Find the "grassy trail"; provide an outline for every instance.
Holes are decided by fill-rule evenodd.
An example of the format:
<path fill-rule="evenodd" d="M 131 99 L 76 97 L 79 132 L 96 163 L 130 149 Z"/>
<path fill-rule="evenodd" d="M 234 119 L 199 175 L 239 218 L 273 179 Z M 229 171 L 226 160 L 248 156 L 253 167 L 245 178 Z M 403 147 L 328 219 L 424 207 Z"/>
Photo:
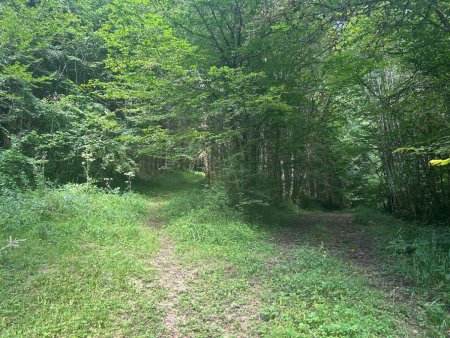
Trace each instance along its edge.
<path fill-rule="evenodd" d="M 406 280 L 388 273 L 376 237 L 352 221 L 352 215 L 343 213 L 313 213 L 298 215 L 276 225 L 250 224 L 234 211 L 224 208 L 220 201 L 203 190 L 201 176 L 171 177 L 137 187 L 141 194 L 114 195 L 78 187 L 70 187 L 57 191 L 49 191 L 24 198 L 20 208 L 30 211 L 19 213 L 0 204 L 0 210 L 8 221 L 1 224 L 20 224 L 1 233 L 2 242 L 10 236 L 27 239 L 19 248 L 5 252 L 0 258 L 0 337 L 11 337 L 292 337 L 444 337 L 447 333 L 445 319 L 441 313 L 431 316 L 423 302 L 411 294 Z"/>
<path fill-rule="evenodd" d="M 375 248 L 363 245 L 363 234 L 353 234 L 352 239 L 335 245 L 334 231 L 340 232 L 349 227 L 351 215 L 330 213 L 317 213 L 312 216 L 299 217 L 295 225 L 261 233 L 249 243 L 240 243 L 237 247 L 225 248 L 219 244 L 203 243 L 193 247 L 180 242 L 177 256 L 173 255 L 174 245 L 170 244 L 170 264 L 176 267 L 182 260 L 184 267 L 181 277 L 183 288 L 176 287 L 171 289 L 171 283 L 166 284 L 167 292 L 172 296 L 175 291 L 177 301 L 170 304 L 177 309 L 178 325 L 166 327 L 169 336 L 219 336 L 238 337 L 261 336 L 283 337 L 348 336 L 360 337 L 405 336 L 426 336 L 416 319 L 405 315 L 408 306 L 415 306 L 398 283 L 401 279 L 391 281 L 380 275 L 377 264 L 382 260 L 375 258 Z M 173 307 L 167 317 L 172 317 Z"/>

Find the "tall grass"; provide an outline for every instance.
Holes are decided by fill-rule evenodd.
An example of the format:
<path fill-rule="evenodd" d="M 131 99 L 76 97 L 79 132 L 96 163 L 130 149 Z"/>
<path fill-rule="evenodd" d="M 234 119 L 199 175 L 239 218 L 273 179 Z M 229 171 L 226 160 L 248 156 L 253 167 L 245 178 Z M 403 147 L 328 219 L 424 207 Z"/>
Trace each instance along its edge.
<path fill-rule="evenodd" d="M 151 201 L 142 196 L 130 193 L 120 195 L 107 193 L 102 190 L 84 185 L 69 185 L 60 188 L 5 195 L 0 198 L 0 248 L 12 238 L 23 240 L 18 247 L 10 247 L 2 251 L 0 258 L 0 332 L 2 337 L 83 336 L 105 336 L 124 335 L 131 332 L 138 336 L 148 328 L 160 325 L 158 316 L 151 310 L 155 301 L 151 296 L 138 294 L 132 280 L 151 281 L 154 274 L 144 261 L 151 260 L 160 243 L 154 233 L 147 231 L 141 226 Z M 131 317 L 126 313 L 134 313 Z"/>
<path fill-rule="evenodd" d="M 432 328 L 442 332 L 443 328 L 448 327 L 448 310 L 450 303 L 448 296 L 450 292 L 450 230 L 448 226 L 429 225 L 404 221 L 382 212 L 368 208 L 360 208 L 354 213 L 356 222 L 363 225 L 382 239 L 380 243 L 382 251 L 390 255 L 391 267 L 392 271 L 405 276 L 414 282 L 414 291 L 421 295 L 424 300 L 420 302 L 423 312 Z"/>
<path fill-rule="evenodd" d="M 380 211 L 367 208 L 358 208 L 355 213 L 355 221 L 361 224 L 369 226 L 374 226 L 384 234 L 390 237 L 387 248 L 391 254 L 403 258 L 402 263 L 398 265 L 402 271 L 413 279 L 416 284 L 424 286 L 441 288 L 448 286 L 450 279 L 450 228 L 445 226 L 437 226 L 408 222 L 399 219 Z"/>

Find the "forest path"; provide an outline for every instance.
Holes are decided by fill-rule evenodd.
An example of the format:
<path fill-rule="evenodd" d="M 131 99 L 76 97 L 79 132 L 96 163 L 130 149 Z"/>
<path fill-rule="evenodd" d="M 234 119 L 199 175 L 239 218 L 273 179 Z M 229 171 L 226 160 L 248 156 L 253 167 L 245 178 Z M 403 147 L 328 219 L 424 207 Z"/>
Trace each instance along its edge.
<path fill-rule="evenodd" d="M 179 337 L 183 336 L 179 329 L 185 324 L 188 319 L 186 314 L 181 310 L 179 305 L 181 297 L 189 291 L 188 285 L 194 278 L 195 272 L 187 267 L 183 266 L 182 261 L 176 251 L 176 244 L 168 234 L 165 228 L 169 221 L 164 211 L 165 204 L 169 200 L 167 197 L 158 199 L 149 205 L 149 215 L 145 226 L 159 237 L 159 248 L 150 264 L 157 273 L 156 285 L 155 286 L 161 293 L 159 297 L 158 306 L 163 315 L 161 320 L 164 331 L 160 336 L 171 337 Z"/>
<path fill-rule="evenodd" d="M 275 235 L 275 243 L 285 251 L 299 245 L 309 244 L 316 246 L 322 246 L 325 250 L 330 251 L 336 254 L 341 258 L 350 262 L 354 265 L 364 268 L 370 269 L 375 268 L 382 263 L 382 259 L 377 252 L 373 236 L 353 222 L 353 216 L 351 213 L 331 212 L 315 212 L 310 214 L 300 216 L 292 225 L 281 228 Z"/>
<path fill-rule="evenodd" d="M 153 268 L 157 271 L 157 288 L 163 292 L 157 305 L 164 314 L 162 320 L 164 332 L 157 336 L 164 337 L 196 337 L 199 326 L 207 336 L 244 337 L 257 336 L 252 323 L 258 319 L 261 302 L 260 297 L 262 291 L 257 279 L 244 277 L 237 274 L 232 265 L 205 261 L 200 265 L 196 262 L 189 262 L 189 258 L 177 249 L 178 244 L 166 232 L 164 228 L 157 229 L 160 239 L 160 247 L 152 264 Z M 217 294 L 216 292 L 234 293 L 238 282 L 250 286 L 250 290 L 238 290 L 234 296 Z M 217 281 L 217 276 L 221 276 L 222 281 Z M 221 285 L 221 282 L 228 285 Z"/>
<path fill-rule="evenodd" d="M 184 254 L 177 249 L 180 243 L 167 232 L 161 221 L 151 221 L 149 225 L 158 231 L 161 245 L 155 257 L 154 267 L 158 272 L 158 285 L 163 294 L 158 305 L 164 314 L 163 323 L 166 337 L 196 337 L 195 328 L 200 327 L 212 336 L 240 337 L 261 336 L 257 328 L 264 324 L 264 315 L 261 311 L 267 304 L 274 281 L 286 273 L 283 269 L 291 264 L 303 247 L 319 247 L 332 256 L 349 263 L 366 276 L 379 276 L 384 259 L 379 255 L 373 236 L 353 222 L 353 217 L 351 213 L 322 212 L 299 216 L 292 225 L 278 228 L 260 244 L 274 245 L 276 254 L 268 259 L 259 271 L 258 276 L 242 274 L 237 270 L 241 269 L 233 263 L 222 263 L 208 259 L 197 262 L 190 262 Z M 389 292 L 392 296 L 392 302 L 401 300 L 398 283 L 389 283 L 382 278 L 375 277 L 372 286 Z M 245 259 L 252 259 L 253 253 L 248 251 Z M 416 330 L 412 323 L 412 333 Z M 218 296 L 215 292 L 224 294 Z"/>
<path fill-rule="evenodd" d="M 392 263 L 379 246 L 384 239 L 377 238 L 376 234 L 370 231 L 370 226 L 363 226 L 354 221 L 353 214 L 344 212 L 315 212 L 311 214 L 301 216 L 291 225 L 283 228 L 274 236 L 275 241 L 280 249 L 280 255 L 289 256 L 294 249 L 305 245 L 323 249 L 326 253 L 354 267 L 359 274 L 369 279 L 372 287 L 388 294 L 391 302 L 398 305 L 408 304 L 412 310 L 417 299 L 407 289 L 414 284 L 408 278 L 388 271 L 387 267 Z M 419 331 L 417 321 L 411 319 L 407 324 L 414 336 Z"/>
<path fill-rule="evenodd" d="M 165 311 L 165 317 L 163 320 L 164 327 L 170 337 L 180 337 L 179 327 L 186 322 L 186 316 L 179 311 L 178 304 L 183 293 L 188 292 L 188 283 L 193 277 L 193 272 L 185 268 L 181 265 L 180 261 L 175 252 L 175 246 L 171 239 L 166 235 L 162 234 L 160 239 L 161 243 L 161 247 L 157 253 L 154 263 L 154 267 L 159 272 L 158 283 L 160 288 L 164 291 L 164 295 L 158 305 Z"/>
<path fill-rule="evenodd" d="M 158 238 L 159 246 L 149 265 L 156 275 L 153 293 L 159 329 L 153 332 L 156 337 L 210 337 L 313 336 L 355 336 L 355 332 L 368 336 L 382 336 L 388 333 L 394 336 L 413 336 L 419 331 L 413 321 L 403 314 L 400 302 L 402 291 L 384 280 L 385 262 L 375 233 L 353 221 L 353 214 L 340 212 L 311 212 L 297 216 L 281 225 L 256 226 L 238 218 L 231 218 L 214 209 L 190 208 L 192 198 L 202 193 L 200 184 L 162 184 L 149 192 L 151 203 L 145 227 Z"/>
<path fill-rule="evenodd" d="M 377 243 L 381 240 L 377 238 L 375 234 L 370 232 L 369 226 L 363 226 L 355 222 L 353 218 L 353 214 L 344 212 L 315 212 L 310 214 L 300 216 L 294 223 L 289 226 L 281 228 L 279 232 L 275 235 L 275 241 L 280 248 L 291 249 L 297 246 L 306 244 L 322 248 L 330 254 L 353 265 L 365 274 L 378 277 L 380 283 L 389 284 L 395 288 L 400 288 L 406 286 L 410 286 L 411 282 L 406 279 L 396 275 L 386 274 L 385 268 L 388 263 L 386 258 L 381 251 Z"/>
<path fill-rule="evenodd" d="M 392 263 L 379 246 L 383 239 L 377 238 L 376 234 L 370 231 L 369 226 L 363 226 L 354 221 L 353 214 L 344 212 L 315 212 L 310 214 L 299 216 L 293 223 L 278 230 L 274 233 L 273 238 L 279 250 L 276 261 L 278 265 L 288 262 L 290 258 L 295 258 L 295 250 L 305 246 L 309 246 L 323 250 L 329 255 L 354 267 L 358 274 L 370 280 L 370 287 L 375 290 L 379 290 L 389 295 L 390 303 L 396 306 L 408 306 L 411 312 L 421 312 L 415 304 L 418 298 L 407 290 L 414 284 L 410 280 L 403 276 L 388 271 L 387 267 Z M 423 332 L 415 315 L 403 323 L 411 336 L 416 336 Z"/>

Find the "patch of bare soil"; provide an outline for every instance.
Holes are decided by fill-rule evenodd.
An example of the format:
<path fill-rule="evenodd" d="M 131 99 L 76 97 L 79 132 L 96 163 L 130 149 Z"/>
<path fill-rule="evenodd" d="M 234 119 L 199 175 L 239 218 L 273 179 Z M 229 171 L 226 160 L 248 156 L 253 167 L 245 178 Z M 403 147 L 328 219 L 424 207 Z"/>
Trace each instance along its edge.
<path fill-rule="evenodd" d="M 198 271 L 195 267 L 186 268 L 181 265 L 175 251 L 175 246 L 168 236 L 162 235 L 161 241 L 162 245 L 155 258 L 153 265 L 159 274 L 158 283 L 160 288 L 165 291 L 165 295 L 158 305 L 166 314 L 163 322 L 166 333 L 160 337 L 195 337 L 195 332 L 181 332 L 181 328 L 189 322 L 195 314 L 185 309 L 180 305 L 183 296 L 189 291 L 189 297 L 193 299 L 197 297 L 202 298 L 202 294 L 203 283 Z M 239 303 L 233 302 L 224 304 L 223 310 L 226 315 L 224 319 L 218 316 L 223 311 L 218 311 L 217 318 L 213 315 L 207 320 L 224 330 L 221 334 L 225 337 L 252 337 L 257 336 L 252 333 L 252 322 L 258 317 L 260 306 L 261 305 L 259 295 L 262 291 L 260 288 L 259 281 L 255 280 L 252 283 L 251 294 L 245 295 L 241 295 L 246 301 Z M 214 272 L 215 267 L 211 266 L 209 271 Z"/>
<path fill-rule="evenodd" d="M 255 322 L 259 322 L 259 315 L 261 307 L 262 307 L 261 298 L 263 291 L 259 280 L 255 279 L 251 281 L 251 291 L 246 296 L 246 301 L 240 304 L 236 303 L 229 304 L 227 318 L 228 322 L 225 328 L 225 337 L 259 337 L 254 328 Z"/>
<path fill-rule="evenodd" d="M 352 214 L 348 213 L 315 213 L 310 215 L 301 216 L 294 225 L 282 229 L 276 239 L 277 244 L 283 248 L 291 248 L 301 243 L 308 243 L 312 245 L 322 245 L 327 251 L 331 251 L 346 260 L 359 267 L 370 269 L 381 266 L 384 262 L 377 249 L 372 235 L 353 222 Z"/>
<path fill-rule="evenodd" d="M 200 297 L 196 292 L 201 292 L 198 284 L 203 283 L 195 267 L 186 267 L 182 266 L 179 258 L 176 253 L 176 249 L 174 244 L 168 236 L 164 234 L 162 228 L 165 223 L 164 219 L 154 219 L 153 217 L 148 221 L 148 226 L 158 229 L 161 236 L 161 246 L 155 257 L 151 265 L 158 273 L 157 287 L 164 291 L 164 296 L 158 306 L 166 313 L 163 322 L 166 333 L 160 337 L 195 337 L 194 333 L 181 332 L 181 328 L 187 324 L 193 314 L 183 310 L 180 304 L 182 298 L 188 291 L 191 298 Z M 228 337 L 250 337 L 255 335 L 250 334 L 251 329 L 251 324 L 258 316 L 260 305 L 259 294 L 263 292 L 259 289 L 259 281 L 252 281 L 252 294 L 247 296 L 245 302 L 239 304 L 234 302 L 225 306 L 224 311 L 226 314 L 225 322 L 217 318 L 217 325 L 221 326 L 223 330 L 223 336 Z M 132 281 L 137 290 L 148 290 L 148 286 L 138 281 Z M 212 274 L 216 267 L 210 266 Z M 230 267 L 230 273 L 232 273 L 234 268 Z M 202 269 L 207 268 L 202 265 Z M 214 322 L 214 318 L 209 319 Z"/>
<path fill-rule="evenodd" d="M 188 287 L 189 281 L 193 279 L 194 272 L 187 269 L 182 266 L 176 254 L 175 246 L 170 238 L 162 233 L 161 229 L 166 222 L 165 218 L 160 216 L 161 212 L 158 207 L 151 206 L 151 216 L 148 220 L 148 226 L 160 230 L 158 231 L 161 235 L 161 246 L 156 255 L 152 263 L 153 267 L 157 272 L 159 277 L 157 281 L 158 287 L 165 291 L 163 299 L 159 303 L 160 308 L 163 309 L 166 314 L 163 322 L 166 333 L 165 338 L 167 335 L 174 338 L 182 336 L 179 329 L 183 324 L 187 322 L 187 315 L 180 312 L 178 304 L 183 293 L 188 292 Z"/>
<path fill-rule="evenodd" d="M 329 252 L 359 268 L 363 272 L 369 276 L 374 277 L 373 282 L 383 289 L 390 292 L 393 301 L 405 301 L 405 295 L 402 295 L 402 289 L 412 285 L 410 280 L 402 276 L 390 274 L 386 274 L 386 267 L 389 263 L 387 259 L 381 254 L 373 235 L 362 226 L 353 222 L 353 217 L 351 213 L 325 212 L 321 212 L 299 217 L 296 223 L 291 226 L 282 229 L 276 237 L 276 242 L 282 252 L 289 254 L 296 245 L 307 243 L 314 246 L 320 246 Z"/>
<path fill-rule="evenodd" d="M 175 252 L 175 247 L 172 241 L 167 236 L 163 236 L 161 239 L 162 246 L 158 252 L 154 261 L 154 266 L 157 270 L 159 274 L 158 284 L 165 292 L 165 296 L 159 304 L 161 308 L 165 310 L 166 314 L 164 321 L 164 326 L 170 337 L 181 337 L 179 329 L 187 320 L 186 316 L 178 310 L 178 305 L 181 295 L 188 291 L 188 283 L 193 277 L 193 272 L 187 270 L 182 267 Z"/>

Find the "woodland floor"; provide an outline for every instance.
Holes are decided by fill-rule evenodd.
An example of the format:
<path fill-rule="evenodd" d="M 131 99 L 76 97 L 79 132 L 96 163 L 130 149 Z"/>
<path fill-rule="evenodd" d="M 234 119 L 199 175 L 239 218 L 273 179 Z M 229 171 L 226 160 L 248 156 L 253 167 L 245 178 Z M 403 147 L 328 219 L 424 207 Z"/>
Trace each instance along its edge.
<path fill-rule="evenodd" d="M 43 210 L 55 210 L 60 216 L 42 218 L 35 222 L 32 214 L 28 215 L 30 226 L 21 232 L 5 233 L 2 242 L 10 236 L 27 239 L 19 248 L 5 252 L 0 258 L 0 337 L 54 337 L 58 336 L 97 337 L 444 337 L 449 334 L 446 314 L 436 310 L 434 302 L 417 296 L 409 279 L 392 272 L 392 257 L 387 255 L 385 248 L 389 235 L 375 229 L 376 225 L 363 226 L 355 222 L 351 213 L 337 212 L 303 212 L 273 225 L 268 219 L 251 224 L 239 217 L 211 207 L 195 208 L 190 205 L 193 199 L 207 200 L 202 194 L 201 177 L 194 177 L 194 184 L 164 182 L 155 188 L 142 187 L 141 194 L 116 195 L 85 191 L 77 186 L 49 192 L 43 201 L 41 194 L 36 196 Z"/>

